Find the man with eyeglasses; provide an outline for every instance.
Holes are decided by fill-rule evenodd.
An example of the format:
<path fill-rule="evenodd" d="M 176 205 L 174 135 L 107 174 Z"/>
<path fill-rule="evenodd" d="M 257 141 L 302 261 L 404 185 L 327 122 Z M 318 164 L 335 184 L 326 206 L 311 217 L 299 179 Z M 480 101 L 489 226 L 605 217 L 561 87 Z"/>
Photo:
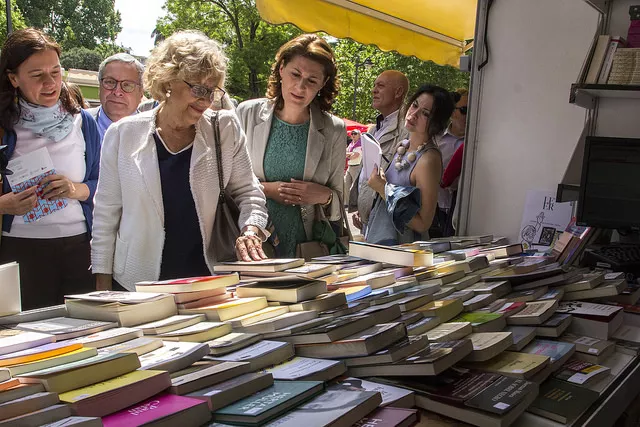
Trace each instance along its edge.
<path fill-rule="evenodd" d="M 449 126 L 437 142 L 442 155 L 443 169 L 446 172 L 455 153 L 464 143 L 466 128 L 466 122 L 468 106 L 468 89 L 461 88 L 452 93 L 455 103 L 455 109 L 451 117 L 451 121 Z M 446 180 L 448 185 L 440 188 L 438 196 L 438 211 L 439 227 L 443 237 L 452 236 L 455 232 L 452 225 L 452 212 L 454 208 L 454 195 L 456 194 L 458 186 L 458 180 L 456 176 L 453 180 Z"/>
<path fill-rule="evenodd" d="M 125 53 L 118 53 L 107 58 L 100 64 L 98 75 L 100 84 L 99 93 L 101 106 L 87 110 L 93 115 L 97 122 L 99 131 L 102 138 L 110 125 L 125 117 L 136 113 L 143 95 L 142 78 L 144 67 L 135 57 Z"/>

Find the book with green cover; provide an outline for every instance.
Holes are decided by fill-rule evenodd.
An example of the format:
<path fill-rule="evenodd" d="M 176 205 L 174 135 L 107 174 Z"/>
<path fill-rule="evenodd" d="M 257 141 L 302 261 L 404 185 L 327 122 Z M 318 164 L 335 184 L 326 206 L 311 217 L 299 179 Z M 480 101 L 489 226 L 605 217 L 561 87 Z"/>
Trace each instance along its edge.
<path fill-rule="evenodd" d="M 242 425 L 259 425 L 279 415 L 322 392 L 324 388 L 324 383 L 320 381 L 275 381 L 272 386 L 219 410 L 214 413 L 214 420 L 221 422 L 227 422 Z"/>
<path fill-rule="evenodd" d="M 503 315 L 498 313 L 473 311 L 471 312 L 464 313 L 452 320 L 451 322 L 470 322 L 474 332 L 497 332 L 502 330 L 507 325 Z"/>
<path fill-rule="evenodd" d="M 567 424 L 573 421 L 599 398 L 599 393 L 590 389 L 574 385 L 567 382 L 551 378 L 543 383 L 540 387 L 539 395 L 533 402 L 528 409 L 529 412 L 545 417 L 563 424 Z"/>

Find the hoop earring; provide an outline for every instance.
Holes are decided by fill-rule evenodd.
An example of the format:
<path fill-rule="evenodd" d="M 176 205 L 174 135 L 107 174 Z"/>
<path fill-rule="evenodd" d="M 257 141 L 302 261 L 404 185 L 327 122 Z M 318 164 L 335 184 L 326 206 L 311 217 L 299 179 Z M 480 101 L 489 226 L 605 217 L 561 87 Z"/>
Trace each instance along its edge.
<path fill-rule="evenodd" d="M 165 96 L 166 98 L 170 98 L 171 96 L 171 92 L 172 92 L 170 88 L 166 90 Z"/>

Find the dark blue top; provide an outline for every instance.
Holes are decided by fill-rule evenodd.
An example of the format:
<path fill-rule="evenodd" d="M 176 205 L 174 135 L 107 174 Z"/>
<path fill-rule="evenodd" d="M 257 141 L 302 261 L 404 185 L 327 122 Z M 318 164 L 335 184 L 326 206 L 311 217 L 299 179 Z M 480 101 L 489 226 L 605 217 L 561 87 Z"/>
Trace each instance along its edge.
<path fill-rule="evenodd" d="M 167 150 L 157 134 L 154 134 L 158 156 L 158 160 L 164 209 L 164 220 L 165 238 L 162 256 L 160 280 L 188 277 L 206 276 L 211 274 L 205 262 L 203 250 L 203 242 L 194 200 L 190 186 L 190 164 L 192 152 L 192 147 L 174 155 Z"/>
<path fill-rule="evenodd" d="M 85 141 L 85 155 L 86 171 L 83 183 L 88 186 L 90 193 L 86 201 L 80 201 L 81 206 L 86 220 L 88 233 L 90 233 L 92 228 L 93 201 L 96 189 L 98 179 L 100 159 L 101 139 L 96 122 L 92 115 L 85 110 L 81 110 L 82 120 L 82 131 Z M 17 140 L 15 131 L 6 131 L 2 139 L 3 145 L 7 145 L 6 154 L 9 160 L 13 155 Z M 14 215 L 3 214 L 2 231 L 10 232 Z M 8 181 L 4 180 L 2 184 L 4 193 L 12 192 Z"/>

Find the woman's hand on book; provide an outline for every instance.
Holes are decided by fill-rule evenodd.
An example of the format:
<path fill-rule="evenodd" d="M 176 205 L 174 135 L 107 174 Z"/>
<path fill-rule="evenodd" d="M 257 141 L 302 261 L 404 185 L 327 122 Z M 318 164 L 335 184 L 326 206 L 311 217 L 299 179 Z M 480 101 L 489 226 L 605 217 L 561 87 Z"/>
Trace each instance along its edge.
<path fill-rule="evenodd" d="M 256 233 L 251 234 L 248 232 L 244 232 L 241 236 L 236 239 L 235 248 L 238 260 L 243 261 L 259 261 L 267 258 L 267 257 L 262 248 L 262 238 Z"/>
<path fill-rule="evenodd" d="M 33 186 L 19 193 L 12 193 L 12 192 L 4 194 L 0 197 L 0 213 L 12 215 L 24 215 L 35 207 L 37 203 L 37 195 L 36 193 L 37 187 Z"/>

